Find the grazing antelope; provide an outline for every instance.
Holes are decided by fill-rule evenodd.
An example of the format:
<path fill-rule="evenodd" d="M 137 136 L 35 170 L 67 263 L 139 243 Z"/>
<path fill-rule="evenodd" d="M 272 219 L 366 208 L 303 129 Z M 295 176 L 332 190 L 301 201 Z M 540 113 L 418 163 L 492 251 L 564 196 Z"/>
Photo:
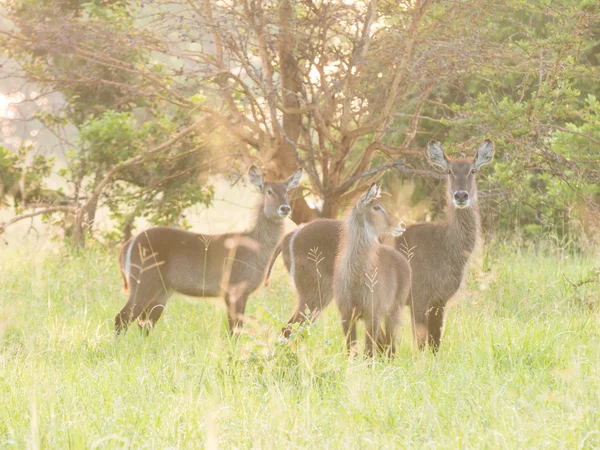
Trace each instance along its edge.
<path fill-rule="evenodd" d="M 439 347 L 445 305 L 458 290 L 464 277 L 465 269 L 480 234 L 480 222 L 475 175 L 483 165 L 492 161 L 494 153 L 493 143 L 487 139 L 479 148 L 474 159 L 449 159 L 437 143 L 432 142 L 428 145 L 427 156 L 430 163 L 445 170 L 447 177 L 447 219 L 439 222 L 414 224 L 407 227 L 406 232 L 395 240 L 396 249 L 405 254 L 410 252 L 410 263 L 412 270 L 412 287 L 408 302 L 412 309 L 414 334 L 420 349 L 428 342 L 434 353 Z M 298 294 L 297 307 L 288 324 L 303 322 L 308 317 L 313 321 L 331 301 L 333 294 L 333 262 L 338 249 L 343 224 L 337 220 L 316 220 L 286 235 L 274 253 L 271 268 L 280 252 Z M 319 266 L 315 271 L 314 251 L 318 254 Z M 290 336 L 290 326 L 283 330 L 285 336 Z"/>
<path fill-rule="evenodd" d="M 403 224 L 398 228 L 393 228 L 390 217 L 378 199 L 380 195 L 380 188 L 375 184 L 361 197 L 343 222 L 340 244 L 335 266 L 333 281 L 335 298 L 341 316 L 348 352 L 356 344 L 356 320 L 363 319 L 366 328 L 365 351 L 366 356 L 372 356 L 375 342 L 380 352 L 387 352 L 390 357 L 395 353 L 395 339 L 402 309 L 406 302 L 410 289 L 411 270 L 406 258 L 392 247 L 379 243 L 379 237 L 386 234 L 400 235 L 404 230 Z"/>
<path fill-rule="evenodd" d="M 129 297 L 127 303 L 115 318 L 115 330 L 117 334 L 127 329 L 128 325 L 135 320 L 147 331 L 153 327 L 160 317 L 168 299 L 173 292 L 196 297 L 224 297 L 227 308 L 230 332 L 238 333 L 248 298 L 262 283 L 271 256 L 284 231 L 284 221 L 291 213 L 287 191 L 297 186 L 302 174 L 301 169 L 282 182 L 265 182 L 259 169 L 252 165 L 248 174 L 250 182 L 259 188 L 262 195 L 260 202 L 257 206 L 255 223 L 251 230 L 243 233 L 230 233 L 219 235 L 204 235 L 167 227 L 155 227 L 139 233 L 122 246 L 119 257 L 120 267 L 126 291 L 129 286 Z"/>

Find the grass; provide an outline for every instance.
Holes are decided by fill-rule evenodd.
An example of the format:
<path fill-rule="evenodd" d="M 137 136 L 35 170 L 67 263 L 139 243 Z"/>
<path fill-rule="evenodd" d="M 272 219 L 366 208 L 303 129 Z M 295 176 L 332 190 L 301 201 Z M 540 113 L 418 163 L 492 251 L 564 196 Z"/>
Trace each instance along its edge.
<path fill-rule="evenodd" d="M 279 339 L 280 318 L 286 318 L 293 309 L 294 297 L 280 263 L 272 285 L 255 293 L 247 311 L 256 318 L 238 343 L 227 338 L 225 313 L 221 301 L 172 298 L 158 326 L 147 339 L 134 327 L 120 340 L 112 336 L 112 319 L 125 302 L 114 254 L 96 248 L 76 257 L 63 251 L 39 253 L 23 250 L 6 250 L 0 262 L 0 448 L 249 448 L 378 448 L 600 448 L 600 291 L 598 283 L 571 285 L 590 276 L 599 261 L 533 249 L 519 252 L 496 244 L 486 251 L 482 269 L 472 271 L 464 290 L 449 311 L 441 351 L 437 357 L 413 349 L 408 325 L 404 329 L 398 357 L 393 362 L 347 360 L 343 350 L 341 329 L 334 306 L 299 338 L 284 343 Z"/>

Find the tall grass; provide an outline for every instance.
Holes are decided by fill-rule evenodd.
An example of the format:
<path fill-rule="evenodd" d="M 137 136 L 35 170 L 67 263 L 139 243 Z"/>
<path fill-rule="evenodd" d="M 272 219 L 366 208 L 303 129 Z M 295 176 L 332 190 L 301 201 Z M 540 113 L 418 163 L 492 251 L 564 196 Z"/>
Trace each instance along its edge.
<path fill-rule="evenodd" d="M 279 339 L 280 321 L 293 311 L 294 297 L 280 264 L 270 287 L 258 291 L 250 300 L 248 312 L 253 316 L 239 342 L 228 340 L 223 302 L 173 297 L 154 331 L 145 339 L 134 325 L 122 339 L 113 338 L 112 320 L 125 301 L 114 255 L 96 248 L 78 256 L 62 252 L 5 251 L 0 264 L 0 448 L 245 448 L 249 447 L 272 448 L 404 448 L 589 448 L 600 447 L 600 287 L 596 282 L 573 286 L 590 275 L 599 261 L 531 249 L 519 252 L 497 245 L 485 253 L 483 269 L 473 272 L 449 313 L 439 356 L 417 352 L 411 342 L 408 315 L 397 357 L 393 362 L 346 359 L 337 311 L 332 307 L 314 324 L 287 342 Z"/>

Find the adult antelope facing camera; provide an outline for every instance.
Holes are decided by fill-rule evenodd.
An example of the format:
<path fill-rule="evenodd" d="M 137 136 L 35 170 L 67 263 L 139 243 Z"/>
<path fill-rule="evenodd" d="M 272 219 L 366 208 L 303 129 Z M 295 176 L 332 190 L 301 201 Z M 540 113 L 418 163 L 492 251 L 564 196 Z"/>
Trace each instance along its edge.
<path fill-rule="evenodd" d="M 139 324 L 147 330 L 153 327 L 160 317 L 168 299 L 173 292 L 196 297 L 224 297 L 227 308 L 230 332 L 235 333 L 239 329 L 249 295 L 259 287 L 264 279 L 267 266 L 273 251 L 284 233 L 284 221 L 291 213 L 287 191 L 297 186 L 302 174 L 301 169 L 282 182 L 265 182 L 259 169 L 252 165 L 249 170 L 249 179 L 261 192 L 261 200 L 257 206 L 255 223 L 251 230 L 243 233 L 230 233 L 219 235 L 204 235 L 166 227 L 157 227 L 141 232 L 122 246 L 119 258 L 125 289 L 129 288 L 129 297 L 127 303 L 115 318 L 115 330 L 117 334 L 126 329 L 131 322 L 137 319 Z"/>
<path fill-rule="evenodd" d="M 395 339 L 400 320 L 401 311 L 405 304 L 410 290 L 410 267 L 405 257 L 392 247 L 380 244 L 379 239 L 382 235 L 391 234 L 398 237 L 405 230 L 403 222 L 399 228 L 394 228 L 389 215 L 378 199 L 380 195 L 380 188 L 375 184 L 361 197 L 343 222 L 340 248 L 337 256 L 334 274 L 334 289 L 337 306 L 340 312 L 348 351 L 356 344 L 356 321 L 362 319 L 365 324 L 365 355 L 373 356 L 373 347 L 376 342 L 379 352 L 386 352 L 390 356 L 395 353 Z"/>
<path fill-rule="evenodd" d="M 431 141 L 427 150 L 427 155 L 431 164 L 444 170 L 447 175 L 447 185 L 446 220 L 441 222 L 415 224 L 409 227 L 404 235 L 396 239 L 396 249 L 412 252 L 411 264 L 413 276 L 411 299 L 414 333 L 420 349 L 427 343 L 436 352 L 440 344 L 445 306 L 458 290 L 464 278 L 465 269 L 480 235 L 480 221 L 477 190 L 475 176 L 480 167 L 493 159 L 494 151 L 493 143 L 487 139 L 478 149 L 474 158 L 449 159 L 437 143 Z"/>
<path fill-rule="evenodd" d="M 480 167 L 493 159 L 494 149 L 491 141 L 486 140 L 479 148 L 474 159 L 449 159 L 437 143 L 431 142 L 427 149 L 427 156 L 430 163 L 445 170 L 447 177 L 447 219 L 439 222 L 416 224 L 407 227 L 406 233 L 395 240 L 395 246 L 402 253 L 411 253 L 410 263 L 412 270 L 412 287 L 408 302 L 413 314 L 413 331 L 420 349 L 428 342 L 435 352 L 439 346 L 445 305 L 460 287 L 468 260 L 473 251 L 480 232 L 480 223 L 475 175 Z M 305 321 L 307 310 L 312 321 L 331 301 L 333 293 L 334 258 L 338 251 L 342 223 L 337 220 L 316 220 L 286 235 L 273 256 L 271 267 L 280 251 L 283 255 L 284 262 L 298 293 L 297 307 L 289 321 L 290 324 Z M 289 326 L 283 333 L 289 336 Z"/>

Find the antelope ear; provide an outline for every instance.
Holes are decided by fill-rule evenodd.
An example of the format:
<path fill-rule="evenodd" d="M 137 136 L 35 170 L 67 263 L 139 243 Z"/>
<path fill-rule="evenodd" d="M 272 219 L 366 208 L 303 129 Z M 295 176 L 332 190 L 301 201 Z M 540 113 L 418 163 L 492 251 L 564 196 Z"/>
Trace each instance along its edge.
<path fill-rule="evenodd" d="M 444 170 L 448 168 L 448 159 L 444 152 L 437 142 L 431 141 L 428 145 L 427 152 L 427 156 L 429 163 L 435 167 L 440 167 Z"/>
<path fill-rule="evenodd" d="M 250 182 L 256 186 L 262 191 L 264 187 L 264 180 L 262 172 L 255 166 L 253 165 L 249 168 L 248 173 L 248 178 Z"/>
<path fill-rule="evenodd" d="M 493 160 L 494 154 L 494 146 L 492 141 L 488 139 L 484 141 L 482 145 L 478 148 L 477 153 L 475 159 L 475 165 L 478 170 L 482 165 L 483 165 L 488 163 Z"/>
<path fill-rule="evenodd" d="M 374 200 L 374 199 L 379 198 L 381 194 L 381 190 L 377 183 L 373 183 L 370 187 L 366 194 L 363 197 L 363 204 L 367 204 Z"/>
<path fill-rule="evenodd" d="M 302 168 L 300 168 L 293 174 L 284 181 L 284 183 L 286 186 L 288 190 L 292 189 L 298 186 L 302 175 Z"/>

